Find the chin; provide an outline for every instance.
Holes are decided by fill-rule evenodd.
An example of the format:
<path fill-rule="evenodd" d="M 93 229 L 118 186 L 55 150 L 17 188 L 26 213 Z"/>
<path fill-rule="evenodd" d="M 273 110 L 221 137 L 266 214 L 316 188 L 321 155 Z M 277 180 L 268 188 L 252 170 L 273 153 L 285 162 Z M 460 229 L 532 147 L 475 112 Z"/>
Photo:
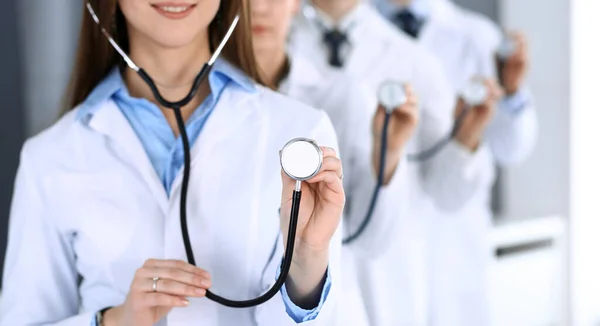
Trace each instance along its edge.
<path fill-rule="evenodd" d="M 167 35 L 163 37 L 154 37 L 154 42 L 162 47 L 167 48 L 180 48 L 188 46 L 194 43 L 195 39 L 193 37 L 177 36 Z"/>
<path fill-rule="evenodd" d="M 194 33 L 190 33 L 190 28 L 179 28 L 175 29 L 171 28 L 162 28 L 157 30 L 149 35 L 147 35 L 152 42 L 157 44 L 162 47 L 169 48 L 179 48 L 187 46 L 199 41 L 199 35 Z"/>
<path fill-rule="evenodd" d="M 255 41 L 253 45 L 254 51 L 257 53 L 262 53 L 260 54 L 269 53 L 274 51 L 277 49 L 273 43 L 274 42 L 257 42 Z"/>

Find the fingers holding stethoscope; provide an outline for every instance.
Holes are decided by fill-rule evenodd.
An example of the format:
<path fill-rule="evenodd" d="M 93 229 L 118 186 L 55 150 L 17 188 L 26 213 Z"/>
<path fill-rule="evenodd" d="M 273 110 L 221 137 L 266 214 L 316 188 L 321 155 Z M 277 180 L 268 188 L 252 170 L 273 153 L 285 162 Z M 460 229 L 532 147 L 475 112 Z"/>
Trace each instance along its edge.
<path fill-rule="evenodd" d="M 326 184 L 329 189 L 337 194 L 343 194 L 343 185 L 342 181 L 343 177 L 343 169 L 341 161 L 338 157 L 336 152 L 333 148 L 321 146 L 321 150 L 323 153 L 323 163 L 318 173 L 312 178 L 306 181 L 310 184 L 315 184 L 323 182 Z"/>
<path fill-rule="evenodd" d="M 211 281 L 209 273 L 201 269 L 182 261 L 170 260 L 161 260 L 149 259 L 142 267 L 137 270 L 131 286 L 131 292 L 137 294 L 142 304 L 149 306 L 186 306 L 188 303 L 185 297 L 205 297 L 207 289 L 211 287 Z"/>

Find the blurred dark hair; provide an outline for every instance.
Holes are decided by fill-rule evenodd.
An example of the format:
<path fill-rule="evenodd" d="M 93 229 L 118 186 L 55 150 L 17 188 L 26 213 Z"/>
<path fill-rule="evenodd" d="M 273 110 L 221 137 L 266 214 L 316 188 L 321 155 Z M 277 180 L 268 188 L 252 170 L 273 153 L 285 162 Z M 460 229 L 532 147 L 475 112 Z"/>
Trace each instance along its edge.
<path fill-rule="evenodd" d="M 113 67 L 119 64 L 123 65 L 123 60 L 108 42 L 90 15 L 85 7 L 86 0 L 84 0 L 83 16 L 75 62 L 70 81 L 65 97 L 65 107 L 63 112 L 69 111 L 84 101 L 91 92 L 107 75 Z M 237 27 L 221 54 L 227 61 L 240 69 L 259 83 L 264 84 L 259 75 L 252 45 L 250 22 L 250 14 L 248 0 L 221 0 L 220 8 L 217 15 L 209 25 L 209 35 L 211 51 L 215 49 L 223 38 L 236 14 L 241 15 Z M 89 0 L 99 18 L 101 23 L 125 52 L 129 52 L 129 45 L 125 18 L 118 5 L 118 0 Z"/>

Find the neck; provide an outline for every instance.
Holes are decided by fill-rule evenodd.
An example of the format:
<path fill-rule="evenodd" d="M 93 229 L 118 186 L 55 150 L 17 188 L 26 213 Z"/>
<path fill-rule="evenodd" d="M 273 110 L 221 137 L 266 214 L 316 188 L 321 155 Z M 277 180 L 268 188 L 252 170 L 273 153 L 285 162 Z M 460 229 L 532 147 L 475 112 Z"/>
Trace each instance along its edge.
<path fill-rule="evenodd" d="M 262 76 L 268 85 L 272 85 L 279 86 L 280 80 L 282 76 L 282 72 L 285 67 L 287 57 L 285 49 L 285 45 L 283 45 L 276 50 L 270 50 L 256 51 L 256 57 L 257 63 L 261 70 Z"/>
<path fill-rule="evenodd" d="M 312 0 L 313 5 L 318 8 L 325 13 L 332 19 L 336 22 L 338 22 L 351 12 L 362 0 Z"/>
<path fill-rule="evenodd" d="M 209 60 L 211 55 L 207 36 L 202 40 L 198 40 L 184 47 L 168 48 L 158 46 L 151 42 L 145 42 L 139 38 L 131 38 L 130 51 L 130 56 L 135 63 L 146 71 L 154 81 L 163 98 L 169 101 L 178 101 L 187 96 L 194 80 L 204 64 Z M 148 85 L 132 69 L 126 69 L 124 79 L 131 96 L 145 98 L 158 105 Z M 208 83 L 204 82 L 200 87 L 196 97 L 187 105 L 181 109 L 186 120 L 192 113 L 208 95 L 210 91 Z M 172 126 L 176 126 L 174 118 L 169 108 L 159 106 Z"/>

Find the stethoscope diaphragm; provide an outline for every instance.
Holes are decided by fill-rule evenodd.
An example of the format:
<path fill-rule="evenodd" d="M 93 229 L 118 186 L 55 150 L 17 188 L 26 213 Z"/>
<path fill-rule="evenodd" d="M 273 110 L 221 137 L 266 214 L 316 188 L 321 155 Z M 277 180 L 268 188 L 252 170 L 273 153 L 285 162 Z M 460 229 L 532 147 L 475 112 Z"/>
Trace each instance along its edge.
<path fill-rule="evenodd" d="M 289 141 L 282 149 L 280 155 L 280 163 L 283 170 L 289 177 L 297 181 L 305 181 L 315 176 L 321 168 L 323 160 L 323 153 L 319 146 L 312 140 L 304 138 L 296 138 Z"/>
<path fill-rule="evenodd" d="M 488 96 L 488 89 L 484 83 L 480 80 L 472 80 L 464 87 L 460 94 L 463 99 L 467 105 L 467 106 L 472 107 L 477 106 L 483 104 Z"/>
<path fill-rule="evenodd" d="M 514 40 L 509 37 L 505 37 L 497 50 L 497 54 L 499 59 L 503 60 L 507 60 L 510 57 L 516 52 L 517 48 L 517 46 Z"/>
<path fill-rule="evenodd" d="M 394 109 L 406 103 L 408 99 L 403 84 L 399 82 L 395 81 L 386 81 L 380 85 L 378 92 L 378 98 L 379 102 L 386 110 L 389 113 L 393 112 Z"/>

